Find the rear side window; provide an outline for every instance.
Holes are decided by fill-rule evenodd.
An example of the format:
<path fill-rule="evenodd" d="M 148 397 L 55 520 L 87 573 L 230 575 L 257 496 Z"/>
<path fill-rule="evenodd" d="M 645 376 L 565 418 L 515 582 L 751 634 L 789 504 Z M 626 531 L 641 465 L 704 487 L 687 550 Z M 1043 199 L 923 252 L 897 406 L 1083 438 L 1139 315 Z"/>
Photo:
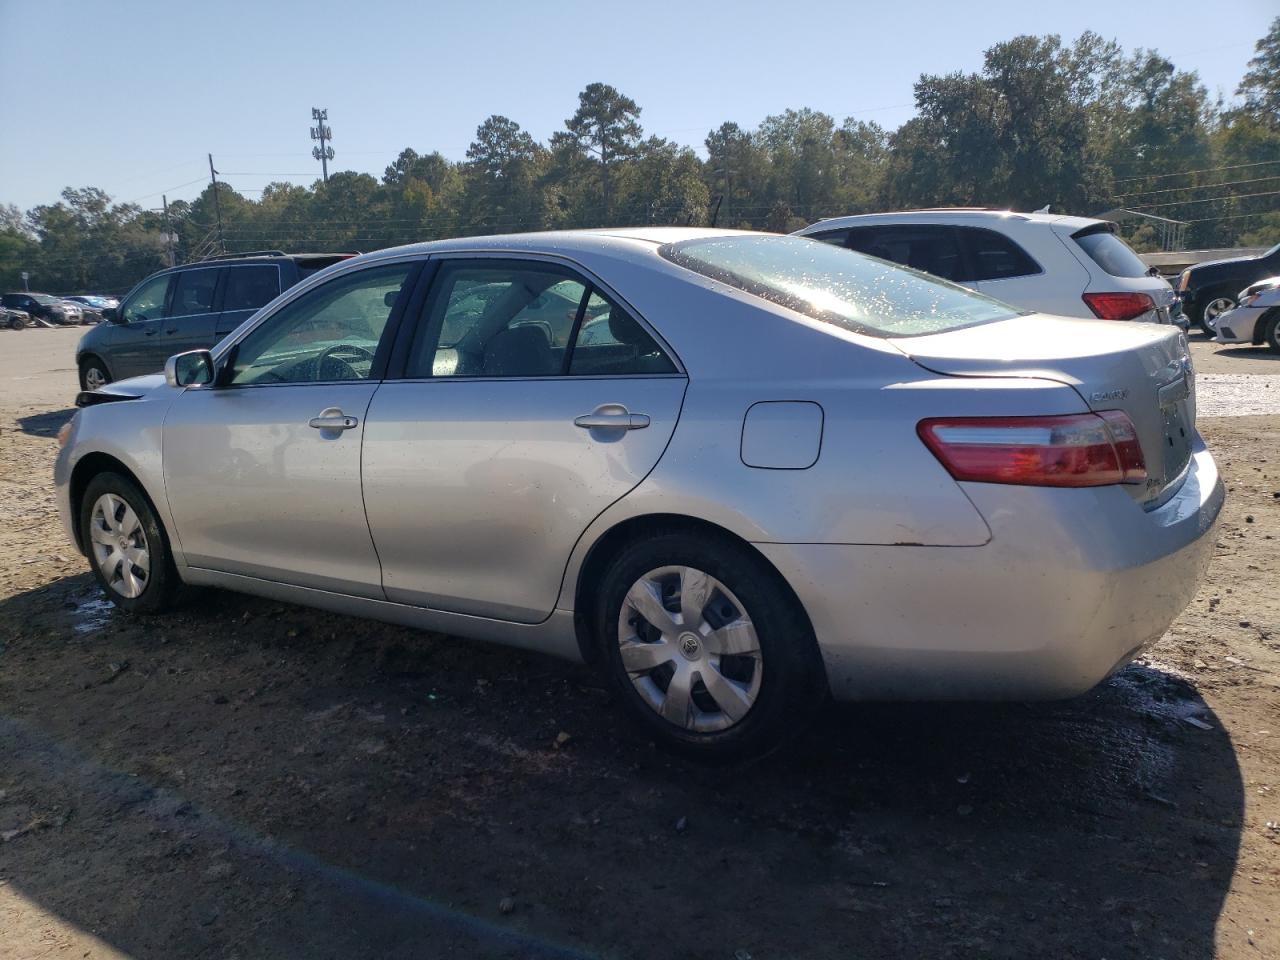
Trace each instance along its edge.
<path fill-rule="evenodd" d="M 174 291 L 168 315 L 177 317 L 209 313 L 212 308 L 217 278 L 219 273 L 219 269 L 200 269 L 184 271 L 176 276 Z"/>
<path fill-rule="evenodd" d="M 965 244 L 971 266 L 962 279 L 967 282 L 1004 279 L 1032 275 L 1042 272 L 1039 264 L 1011 239 L 995 231 L 981 228 L 960 227 L 956 229 Z"/>
<path fill-rule="evenodd" d="M 1091 228 L 1073 235 L 1073 239 L 1100 268 L 1113 277 L 1128 278 L 1136 278 L 1146 276 L 1148 268 L 1125 242 L 1107 229 Z"/>
<path fill-rule="evenodd" d="M 818 233 L 806 234 L 811 239 L 838 246 L 846 246 L 849 238 L 849 230 L 831 230 Z"/>
<path fill-rule="evenodd" d="M 860 333 L 884 338 L 930 334 L 1019 316 L 1020 310 L 921 272 L 885 263 L 803 237 L 756 236 L 720 236 L 672 243 L 659 248 L 659 253 L 671 262 L 812 318 Z"/>
<path fill-rule="evenodd" d="M 914 224 L 858 228 L 850 229 L 848 243 L 851 249 L 954 281 L 967 279 L 964 261 L 955 230 L 949 226 Z"/>
<path fill-rule="evenodd" d="M 255 310 L 265 305 L 279 294 L 279 269 L 275 266 L 256 265 L 233 267 L 229 268 L 223 302 L 223 311 Z"/>
<path fill-rule="evenodd" d="M 640 323 L 597 291 L 593 290 L 588 300 L 574 343 L 569 369 L 570 375 L 607 376 L 639 374 L 668 374 L 677 372 L 675 366 Z"/>

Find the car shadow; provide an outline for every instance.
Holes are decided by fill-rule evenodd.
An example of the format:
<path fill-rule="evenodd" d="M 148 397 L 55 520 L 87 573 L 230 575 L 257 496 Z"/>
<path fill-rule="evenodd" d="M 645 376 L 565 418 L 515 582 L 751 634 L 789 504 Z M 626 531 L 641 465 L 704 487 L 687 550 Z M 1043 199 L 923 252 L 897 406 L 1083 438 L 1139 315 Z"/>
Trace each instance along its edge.
<path fill-rule="evenodd" d="M 5 831 L 0 889 L 135 958 L 204 954 L 493 957 L 1208 956 L 1237 858 L 1244 798 L 1232 740 L 1188 683 L 1151 666 L 1132 666 L 1083 698 L 1055 704 L 833 706 L 789 749 L 749 766 L 707 768 L 666 756 L 637 735 L 588 669 L 520 652 L 208 590 L 177 613 L 139 620 L 119 614 L 84 574 L 0 601 L 0 783 L 0 831 Z"/>
<path fill-rule="evenodd" d="M 1215 356 L 1231 359 L 1252 361 L 1257 360 L 1271 361 L 1275 362 L 1280 361 L 1280 354 L 1273 351 L 1264 346 L 1247 346 L 1231 347 L 1223 346 L 1215 351 Z"/>
<path fill-rule="evenodd" d="M 19 429 L 26 434 L 47 438 L 54 438 L 63 425 L 67 423 L 76 412 L 76 407 L 16 418 Z"/>

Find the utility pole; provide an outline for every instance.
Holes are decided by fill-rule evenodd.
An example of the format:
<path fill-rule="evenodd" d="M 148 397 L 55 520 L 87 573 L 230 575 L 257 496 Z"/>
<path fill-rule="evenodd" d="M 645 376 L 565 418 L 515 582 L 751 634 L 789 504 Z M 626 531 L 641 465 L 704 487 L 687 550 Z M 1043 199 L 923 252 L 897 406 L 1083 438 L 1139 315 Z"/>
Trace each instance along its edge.
<path fill-rule="evenodd" d="M 176 252 L 175 250 L 176 236 L 173 231 L 169 213 L 169 208 L 167 202 L 167 196 L 162 194 L 163 213 L 165 226 L 165 234 L 167 253 L 168 266 L 172 267 L 176 265 Z"/>
<path fill-rule="evenodd" d="M 319 160 L 322 164 L 322 180 L 327 183 L 327 162 L 335 157 L 333 148 L 326 143 L 332 139 L 332 129 L 326 125 L 327 115 L 327 109 L 312 108 L 312 119 L 316 121 L 317 125 L 310 128 L 311 139 L 319 141 L 318 145 L 312 148 L 313 158 Z"/>
<path fill-rule="evenodd" d="M 220 210 L 218 187 L 216 178 L 217 174 L 213 164 L 211 152 L 208 156 L 213 192 L 218 239 L 220 251 L 225 254 L 226 252 Z"/>

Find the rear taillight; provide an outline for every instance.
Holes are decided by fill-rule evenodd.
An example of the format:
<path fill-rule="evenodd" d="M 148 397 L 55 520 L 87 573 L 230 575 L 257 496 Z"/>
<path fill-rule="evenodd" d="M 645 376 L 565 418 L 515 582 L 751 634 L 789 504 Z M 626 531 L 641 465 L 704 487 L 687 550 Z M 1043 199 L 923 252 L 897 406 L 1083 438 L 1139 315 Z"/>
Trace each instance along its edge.
<path fill-rule="evenodd" d="M 922 440 L 956 480 L 1009 484 L 1068 487 L 1082 487 L 1143 482 L 1146 478 L 1145 462 L 1134 426 L 1128 416 L 1119 410 L 1096 413 L 1037 417 L 961 418 L 937 418 L 920 421 L 917 430 Z"/>
<path fill-rule="evenodd" d="M 1111 293 L 1083 293 L 1082 299 L 1097 318 L 1111 320 L 1131 320 L 1155 308 L 1155 301 L 1149 294 L 1133 292 L 1115 292 Z"/>

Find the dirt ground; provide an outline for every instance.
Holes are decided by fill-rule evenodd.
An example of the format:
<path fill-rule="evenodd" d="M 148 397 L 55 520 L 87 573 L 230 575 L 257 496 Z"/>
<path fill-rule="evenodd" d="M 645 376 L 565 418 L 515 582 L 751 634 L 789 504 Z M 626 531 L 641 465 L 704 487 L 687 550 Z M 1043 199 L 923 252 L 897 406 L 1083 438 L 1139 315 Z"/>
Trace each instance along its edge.
<path fill-rule="evenodd" d="M 668 758 L 634 734 L 590 670 L 519 652 L 213 591 L 198 592 L 179 614 L 133 621 L 108 605 L 58 526 L 49 477 L 56 429 L 71 414 L 73 331 L 0 332 L 0 957 L 370 957 L 853 958 L 857 957 L 1254 958 L 1280 954 L 1280 416 L 1210 417 L 1200 423 L 1230 486 L 1215 559 L 1201 592 L 1145 659 L 1077 701 L 1027 705 L 860 705 L 829 708 L 816 729 L 784 754 L 745 768 L 702 769 Z M 1196 344 L 1201 374 L 1280 374 L 1266 354 Z"/>

